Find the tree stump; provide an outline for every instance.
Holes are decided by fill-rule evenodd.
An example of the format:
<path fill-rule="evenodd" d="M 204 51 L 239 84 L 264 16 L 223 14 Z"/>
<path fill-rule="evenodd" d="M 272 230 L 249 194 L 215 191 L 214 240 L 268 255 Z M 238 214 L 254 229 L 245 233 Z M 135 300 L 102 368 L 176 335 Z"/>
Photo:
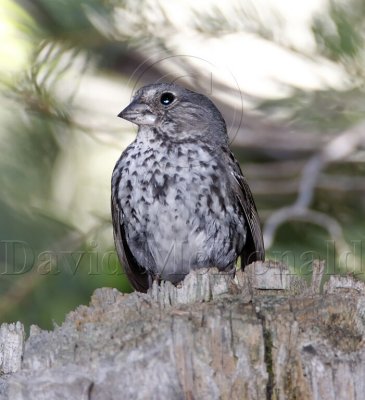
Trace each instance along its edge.
<path fill-rule="evenodd" d="M 35 326 L 31 327 L 29 339 L 24 340 L 24 327 L 20 324 L 3 324 L 0 328 L 0 399 L 18 400 L 88 399 L 260 399 L 354 399 L 363 400 L 365 396 L 365 284 L 351 277 L 331 276 L 320 292 L 323 264 L 315 262 L 312 284 L 308 285 L 302 279 L 292 275 L 285 265 L 269 262 L 257 262 L 236 273 L 235 279 L 214 269 L 196 271 L 189 274 L 180 286 L 176 287 L 167 282 L 155 286 L 146 294 L 139 293 L 123 294 L 114 289 L 106 288 L 95 290 L 89 306 L 80 306 L 74 311 L 68 314 L 64 323 L 52 331 L 44 331 Z"/>

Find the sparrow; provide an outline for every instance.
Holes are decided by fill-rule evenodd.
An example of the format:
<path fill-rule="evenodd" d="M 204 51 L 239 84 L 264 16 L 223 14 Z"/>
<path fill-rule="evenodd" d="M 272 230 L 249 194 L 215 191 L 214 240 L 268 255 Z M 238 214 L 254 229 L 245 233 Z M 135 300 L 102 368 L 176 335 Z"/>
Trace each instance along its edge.
<path fill-rule="evenodd" d="M 214 268 L 234 274 L 237 258 L 241 257 L 242 266 L 264 258 L 264 247 L 259 218 L 252 194 L 238 163 L 230 149 L 225 121 L 217 108 L 208 97 L 171 83 L 158 83 L 143 87 L 137 91 L 131 102 L 118 116 L 139 126 L 136 139 L 124 150 L 114 168 L 111 185 L 111 206 L 114 238 L 117 254 L 131 284 L 135 290 L 145 292 L 151 287 L 154 280 L 166 280 L 176 284 L 182 281 L 189 271 L 201 268 Z"/>

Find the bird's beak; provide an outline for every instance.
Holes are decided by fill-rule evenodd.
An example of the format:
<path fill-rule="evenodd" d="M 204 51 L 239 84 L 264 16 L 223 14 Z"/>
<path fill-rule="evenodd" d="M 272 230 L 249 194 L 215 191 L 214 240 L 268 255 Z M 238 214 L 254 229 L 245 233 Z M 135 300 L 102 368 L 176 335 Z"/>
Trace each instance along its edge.
<path fill-rule="evenodd" d="M 122 118 L 138 125 L 153 125 L 156 120 L 156 116 L 152 112 L 149 106 L 136 100 L 134 100 L 123 110 L 118 114 L 118 117 Z"/>

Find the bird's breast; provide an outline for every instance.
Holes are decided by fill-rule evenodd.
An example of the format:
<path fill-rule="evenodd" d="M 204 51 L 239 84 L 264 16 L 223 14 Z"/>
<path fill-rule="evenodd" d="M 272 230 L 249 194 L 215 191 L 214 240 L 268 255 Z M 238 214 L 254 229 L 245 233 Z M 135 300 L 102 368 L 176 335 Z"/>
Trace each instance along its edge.
<path fill-rule="evenodd" d="M 172 270 L 192 266 L 215 265 L 223 269 L 235 260 L 245 240 L 245 224 L 243 215 L 237 212 L 236 205 L 232 195 L 227 174 L 217 157 L 206 149 L 191 145 L 184 145 L 167 148 L 161 144 L 157 146 L 145 146 L 137 144 L 127 149 L 116 168 L 118 197 L 123 214 L 123 218 L 129 243 L 132 248 L 138 248 L 141 242 L 146 243 L 157 269 L 162 273 L 167 263 Z"/>
<path fill-rule="evenodd" d="M 142 227 L 152 226 L 157 227 L 163 227 L 167 231 L 169 226 L 176 234 L 180 231 L 187 231 L 187 226 L 191 229 L 198 229 L 204 222 L 207 215 L 217 218 L 223 218 L 231 206 L 225 193 L 227 183 L 224 175 L 220 169 L 219 161 L 209 149 L 200 147 L 194 144 L 184 144 L 173 146 L 161 143 L 147 145 L 136 143 L 133 149 L 128 151 L 125 158 L 121 160 L 121 177 L 119 185 L 119 198 L 121 199 L 123 212 Z"/>

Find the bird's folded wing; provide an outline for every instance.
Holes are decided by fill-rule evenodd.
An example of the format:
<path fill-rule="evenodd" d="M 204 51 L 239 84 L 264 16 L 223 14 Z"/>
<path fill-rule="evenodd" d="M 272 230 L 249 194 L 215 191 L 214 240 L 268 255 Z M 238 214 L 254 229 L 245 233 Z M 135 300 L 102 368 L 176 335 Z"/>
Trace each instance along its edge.
<path fill-rule="evenodd" d="M 264 260 L 265 258 L 265 252 L 259 217 L 257 211 L 251 191 L 245 178 L 243 175 L 239 164 L 231 152 L 225 152 L 226 161 L 229 166 L 230 174 L 230 178 L 235 195 L 244 214 L 248 225 L 247 239 L 241 255 L 243 264 L 247 265 L 255 261 Z"/>
<path fill-rule="evenodd" d="M 134 289 L 145 293 L 149 287 L 148 273 L 144 268 L 140 266 L 131 252 L 127 242 L 123 220 L 122 211 L 113 194 L 112 195 L 112 219 L 114 230 L 114 239 L 117 252 L 120 261 Z"/>

